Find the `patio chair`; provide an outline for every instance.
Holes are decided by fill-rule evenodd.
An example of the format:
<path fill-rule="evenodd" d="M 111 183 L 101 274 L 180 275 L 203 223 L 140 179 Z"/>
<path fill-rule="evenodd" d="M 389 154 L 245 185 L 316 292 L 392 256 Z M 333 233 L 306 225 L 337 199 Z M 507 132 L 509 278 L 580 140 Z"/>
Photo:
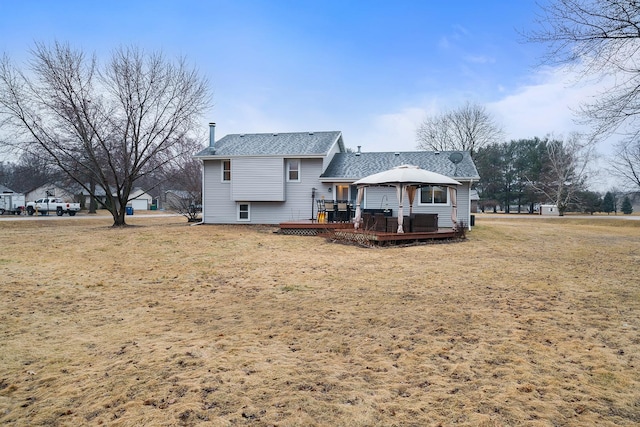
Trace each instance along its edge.
<path fill-rule="evenodd" d="M 339 221 L 343 222 L 347 222 L 349 220 L 348 215 L 348 204 L 345 202 L 338 202 L 337 205 L 337 212 Z"/>
<path fill-rule="evenodd" d="M 332 201 L 328 201 L 324 200 L 324 206 L 327 217 L 327 221 L 332 223 L 335 219 L 335 203 Z"/>
<path fill-rule="evenodd" d="M 326 220 L 326 210 L 324 200 L 320 199 L 316 201 L 317 205 L 317 210 L 318 214 L 317 216 L 317 220 L 319 223 L 327 221 Z"/>

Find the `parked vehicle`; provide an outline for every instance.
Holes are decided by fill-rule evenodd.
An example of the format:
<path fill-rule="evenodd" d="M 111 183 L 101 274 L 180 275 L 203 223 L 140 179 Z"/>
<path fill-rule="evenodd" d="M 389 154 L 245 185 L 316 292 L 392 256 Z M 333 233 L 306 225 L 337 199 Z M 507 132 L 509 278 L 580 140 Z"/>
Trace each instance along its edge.
<path fill-rule="evenodd" d="M 25 197 L 23 194 L 13 193 L 0 193 L 0 216 L 6 213 L 11 214 L 20 215 L 25 209 Z"/>
<path fill-rule="evenodd" d="M 26 208 L 28 215 L 32 215 L 37 212 L 43 215 L 47 214 L 50 212 L 55 212 L 59 217 L 66 213 L 70 216 L 74 216 L 80 209 L 80 203 L 73 203 L 65 202 L 59 198 L 48 197 L 39 199 L 34 202 L 27 203 Z"/>

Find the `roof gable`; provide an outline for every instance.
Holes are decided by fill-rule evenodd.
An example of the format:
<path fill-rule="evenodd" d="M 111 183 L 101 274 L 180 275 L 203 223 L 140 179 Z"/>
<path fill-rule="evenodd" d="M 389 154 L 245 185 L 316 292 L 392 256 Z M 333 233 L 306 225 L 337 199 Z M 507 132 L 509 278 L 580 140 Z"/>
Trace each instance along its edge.
<path fill-rule="evenodd" d="M 249 134 L 229 134 L 214 143 L 214 147 L 207 147 L 194 157 L 207 157 L 211 156 L 220 157 L 255 156 L 324 156 L 328 154 L 334 144 L 338 143 L 340 147 L 339 151 L 345 151 L 341 131 L 325 131 L 319 132 L 273 133 Z"/>
<path fill-rule="evenodd" d="M 413 151 L 411 152 L 382 152 L 360 153 L 337 153 L 321 177 L 322 178 L 341 180 L 357 180 L 370 175 L 388 170 L 401 165 L 414 165 L 426 170 L 438 173 L 456 179 L 480 179 L 477 170 L 468 152 L 448 151 L 435 152 L 431 151 Z M 455 165 L 449 158 L 453 152 L 462 154 L 462 160 Z"/>

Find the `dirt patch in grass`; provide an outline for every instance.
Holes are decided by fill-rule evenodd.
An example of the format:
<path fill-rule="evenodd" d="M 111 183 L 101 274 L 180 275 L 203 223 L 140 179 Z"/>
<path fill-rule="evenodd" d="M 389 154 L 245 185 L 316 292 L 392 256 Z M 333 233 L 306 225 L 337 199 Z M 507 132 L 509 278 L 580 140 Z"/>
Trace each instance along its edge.
<path fill-rule="evenodd" d="M 466 243 L 389 248 L 369 248 L 332 244 L 321 238 L 276 235 L 272 227 L 230 226 L 188 226 L 183 218 L 132 218 L 127 221 L 140 227 L 109 229 L 109 219 L 3 222 L 0 297 L 0 425 L 139 425 L 372 426 L 466 425 L 470 426 L 633 425 L 640 423 L 640 227 L 600 221 L 479 218 Z"/>

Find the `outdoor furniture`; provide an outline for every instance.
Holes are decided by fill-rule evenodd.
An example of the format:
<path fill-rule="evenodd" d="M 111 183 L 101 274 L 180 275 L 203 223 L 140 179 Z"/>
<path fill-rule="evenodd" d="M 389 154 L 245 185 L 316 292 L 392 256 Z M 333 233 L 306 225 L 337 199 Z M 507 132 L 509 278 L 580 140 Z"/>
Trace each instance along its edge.
<path fill-rule="evenodd" d="M 413 213 L 411 218 L 412 230 L 414 232 L 432 232 L 438 230 L 438 214 Z"/>
<path fill-rule="evenodd" d="M 348 211 L 348 204 L 345 202 L 338 202 L 337 205 L 337 210 L 338 220 L 342 222 L 345 222 L 349 220 Z"/>
<path fill-rule="evenodd" d="M 374 223 L 373 227 L 374 231 L 386 232 L 386 227 L 387 217 L 382 213 L 377 213 L 375 214 L 374 215 Z"/>
<path fill-rule="evenodd" d="M 396 217 L 387 217 L 386 220 L 386 232 L 393 233 L 397 232 L 398 230 L 398 218 Z"/>
<path fill-rule="evenodd" d="M 413 225 L 411 216 L 410 216 L 406 215 L 408 216 L 403 216 L 403 228 L 405 232 L 413 232 Z"/>
<path fill-rule="evenodd" d="M 371 214 L 373 215 L 378 213 L 383 214 L 385 215 L 383 216 L 393 216 L 393 209 L 376 209 L 368 208 L 362 210 L 363 214 L 366 213 Z"/>
<path fill-rule="evenodd" d="M 372 214 L 368 213 L 363 213 L 362 216 L 362 229 L 364 230 L 368 230 L 373 229 L 374 225 L 374 218 Z"/>
<path fill-rule="evenodd" d="M 331 222 L 335 221 L 335 216 L 336 218 L 335 211 L 335 203 L 332 201 L 328 201 L 324 200 L 324 205 L 327 217 L 327 222 Z"/>
<path fill-rule="evenodd" d="M 318 199 L 317 201 L 316 199 L 317 211 L 317 221 L 319 222 L 323 222 L 326 214 L 325 211 L 324 200 L 320 199 Z"/>

